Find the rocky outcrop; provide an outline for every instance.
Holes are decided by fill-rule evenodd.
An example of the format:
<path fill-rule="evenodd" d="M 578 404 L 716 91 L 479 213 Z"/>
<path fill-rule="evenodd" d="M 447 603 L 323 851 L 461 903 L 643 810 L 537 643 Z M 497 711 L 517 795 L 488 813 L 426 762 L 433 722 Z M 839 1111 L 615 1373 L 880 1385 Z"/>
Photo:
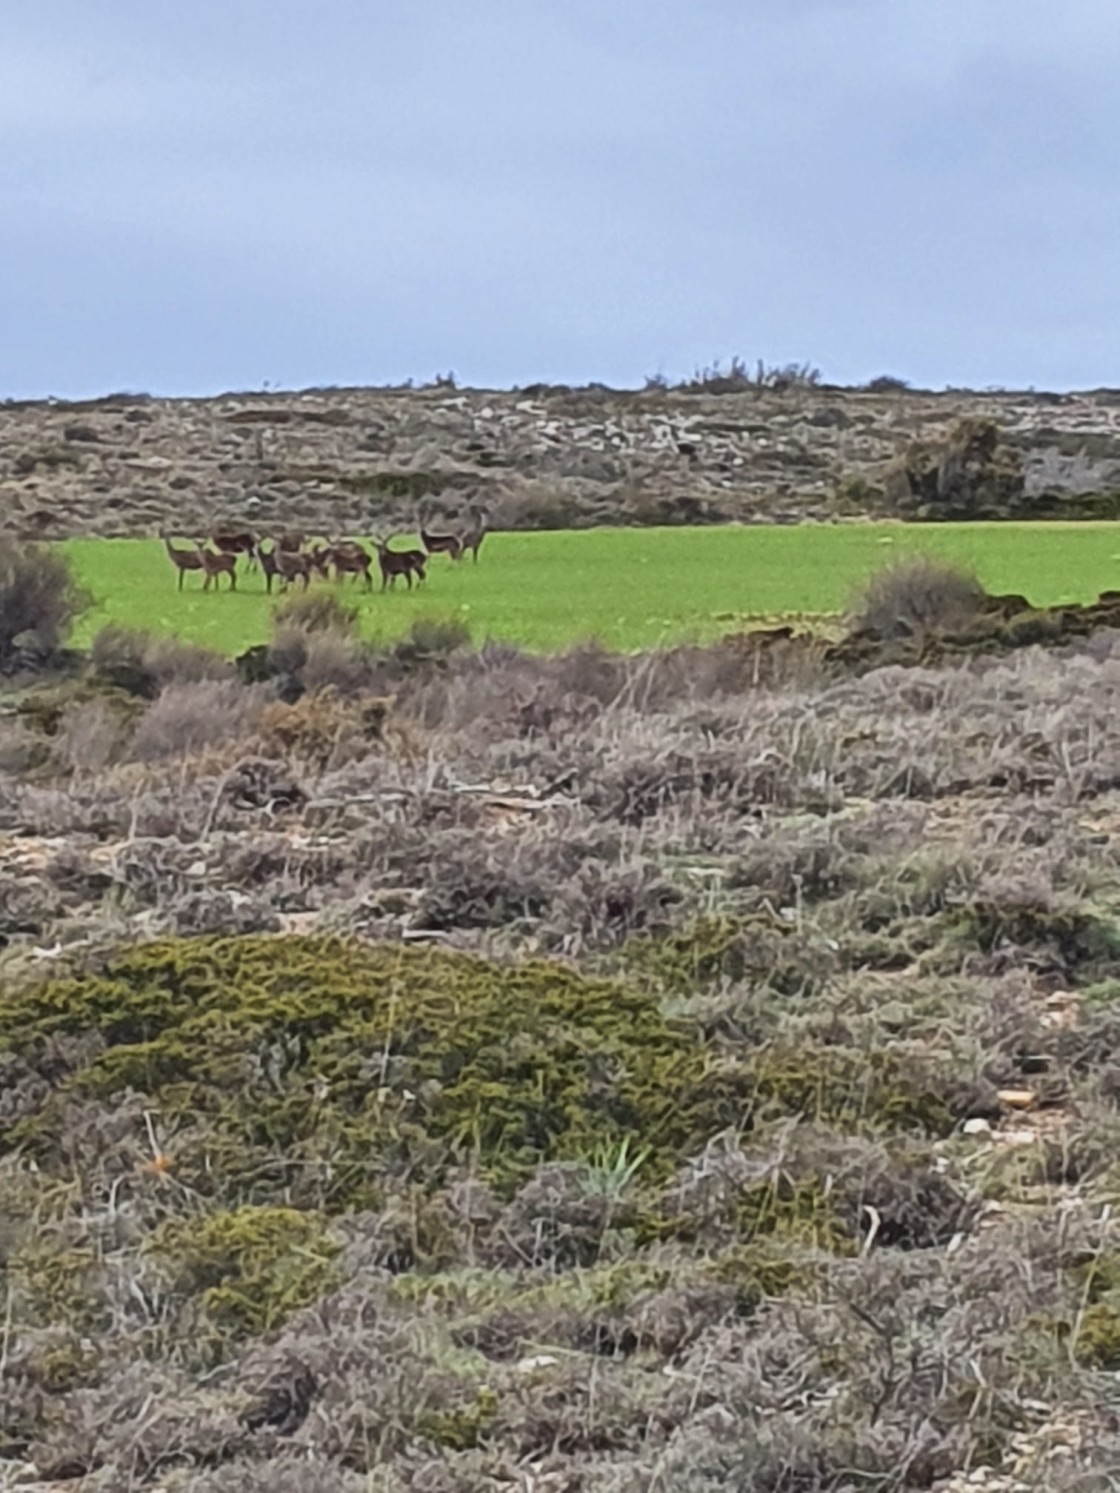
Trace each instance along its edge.
<path fill-rule="evenodd" d="M 293 393 L 232 394 L 196 401 L 121 394 L 84 402 L 10 402 L 0 406 L 0 527 L 25 537 L 176 533 L 190 536 L 227 521 L 328 533 L 413 525 L 421 503 L 446 517 L 482 500 L 496 525 L 523 528 L 722 522 L 776 522 L 880 515 L 970 517 L 977 460 L 991 478 L 983 431 L 995 427 L 1004 476 L 985 490 L 985 511 L 1109 513 L 1120 490 L 1120 394 L 1109 391 L 1064 395 L 812 387 L 619 391 L 545 386 L 502 392 L 457 389 L 444 382 L 426 388 L 316 389 Z M 976 437 L 953 460 L 951 441 L 964 420 Z M 932 463 L 918 452 L 942 452 Z"/>

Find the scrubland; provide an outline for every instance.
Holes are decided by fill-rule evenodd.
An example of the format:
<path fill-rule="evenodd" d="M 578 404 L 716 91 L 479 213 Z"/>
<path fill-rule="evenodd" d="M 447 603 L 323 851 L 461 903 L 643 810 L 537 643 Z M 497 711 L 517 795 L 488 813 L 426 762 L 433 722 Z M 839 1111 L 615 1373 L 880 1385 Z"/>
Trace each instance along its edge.
<path fill-rule="evenodd" d="M 1120 1478 L 1120 1240 L 1116 1228 L 1120 1016 L 1120 630 L 998 621 L 974 648 L 983 592 L 924 579 L 873 592 L 841 647 L 779 633 L 625 656 L 589 645 L 538 658 L 423 618 L 399 641 L 360 644 L 344 611 L 296 606 L 238 665 L 195 645 L 114 629 L 31 675 L 13 655 L 0 697 L 0 1460 L 24 1481 L 204 1493 L 499 1489 L 777 1493 L 913 1489 L 1108 1489 Z"/>

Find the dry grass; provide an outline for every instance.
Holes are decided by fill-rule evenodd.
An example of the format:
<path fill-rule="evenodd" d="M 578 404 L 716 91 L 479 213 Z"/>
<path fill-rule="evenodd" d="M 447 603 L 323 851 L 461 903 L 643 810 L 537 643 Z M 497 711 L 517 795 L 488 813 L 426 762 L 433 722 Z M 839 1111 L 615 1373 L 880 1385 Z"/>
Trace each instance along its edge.
<path fill-rule="evenodd" d="M 141 1086 L 103 1089 L 70 1081 L 99 1062 L 104 1035 L 59 1035 L 42 1050 L 0 1053 L 0 1248 L 9 1284 L 0 1455 L 109 1488 L 462 1489 L 524 1486 L 696 1492 L 923 1488 L 988 1468 L 1037 1488 L 1105 1488 L 1120 1458 L 1115 1389 L 1116 1264 L 1117 1016 L 1120 663 L 1102 638 L 1083 648 L 937 669 L 886 669 L 831 683 L 792 674 L 754 685 L 730 649 L 623 660 L 591 648 L 543 662 L 497 647 L 473 654 L 428 643 L 424 660 L 389 661 L 395 700 L 327 688 L 290 704 L 227 680 L 169 684 L 140 717 L 121 766 L 99 705 L 59 713 L 49 738 L 22 717 L 0 786 L 0 970 L 9 988 L 94 961 L 122 938 L 300 928 L 467 949 L 506 964 L 544 953 L 650 992 L 724 1072 L 754 1064 L 736 1120 L 665 1175 L 650 1172 L 642 1147 L 591 1146 L 579 1160 L 546 1160 L 507 1194 L 492 1186 L 465 1140 L 459 1168 L 438 1188 L 416 1171 L 385 1169 L 362 1205 L 322 1219 L 333 1277 L 315 1300 L 265 1331 L 217 1342 L 193 1278 L 171 1268 L 152 1242 L 212 1216 L 213 1202 L 175 1164 L 186 1153 L 220 1161 L 212 1090 L 173 1123 Z M 310 1153 L 270 1130 L 263 1109 L 259 1144 L 271 1160 L 237 1204 L 288 1207 Z M 252 1084 L 279 1092 L 306 1039 L 295 1033 L 254 1057 Z M 61 1151 L 53 1158 L 24 1150 L 28 1122 L 49 1111 Z M 296 1268 L 235 1253 L 207 1288 L 249 1268 Z M 379 1047 L 367 1086 L 391 1091 L 399 1076 Z M 347 1057 L 326 1046 L 321 1103 Z M 27 766 L 27 743 L 47 743 L 49 765 Z M 1019 1111 L 999 1094 L 1024 1090 L 1034 1103 Z"/>
<path fill-rule="evenodd" d="M 12 543 L 6 539 L 0 551 L 0 667 L 10 663 L 21 641 L 28 644 L 41 654 L 50 655 L 64 639 L 73 621 L 91 600 L 74 578 L 68 560 L 60 553 L 42 546 Z"/>
<path fill-rule="evenodd" d="M 979 612 L 985 600 L 985 589 L 975 576 L 961 567 L 928 557 L 904 559 L 875 573 L 853 604 L 853 619 L 858 629 L 874 638 L 887 641 L 919 638 L 932 632 L 961 632 Z"/>

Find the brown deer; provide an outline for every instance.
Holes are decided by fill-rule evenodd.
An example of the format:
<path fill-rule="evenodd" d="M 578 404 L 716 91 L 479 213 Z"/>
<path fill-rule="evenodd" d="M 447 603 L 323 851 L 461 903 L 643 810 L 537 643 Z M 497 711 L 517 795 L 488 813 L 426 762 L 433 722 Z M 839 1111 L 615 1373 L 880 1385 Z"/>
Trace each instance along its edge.
<path fill-rule="evenodd" d="M 377 548 L 379 565 L 382 576 L 382 592 L 389 586 L 393 586 L 398 576 L 404 575 L 409 589 L 412 589 L 412 575 L 416 573 L 418 585 L 425 580 L 425 569 L 427 557 L 419 550 L 394 551 L 390 549 L 387 541 L 375 537 L 373 541 Z"/>
<path fill-rule="evenodd" d="M 218 577 L 222 574 L 228 575 L 231 591 L 236 589 L 236 572 L 237 558 L 236 554 L 208 551 L 201 540 L 195 542 L 205 576 L 202 590 L 209 590 L 211 581 L 215 582 L 216 590 Z"/>
<path fill-rule="evenodd" d="M 178 571 L 178 589 L 182 591 L 185 572 L 190 571 L 202 571 L 203 563 L 196 551 L 176 549 L 168 538 L 164 535 L 164 544 L 167 552 Z"/>
<path fill-rule="evenodd" d="M 475 505 L 471 505 L 467 508 L 471 518 L 471 525 L 460 537 L 460 556 L 471 549 L 473 563 L 477 563 L 479 549 L 488 530 L 487 525 L 487 515 L 484 509 Z"/>
<path fill-rule="evenodd" d="M 456 561 L 461 558 L 463 546 L 459 537 L 452 533 L 436 534 L 427 532 L 425 526 L 430 515 L 421 512 L 419 533 L 421 541 L 428 554 L 447 553 Z"/>
<path fill-rule="evenodd" d="M 264 576 L 266 593 L 271 594 L 274 579 L 281 573 L 277 558 L 277 548 L 274 542 L 272 550 L 264 550 L 263 543 L 258 542 L 255 548 L 255 557 Z"/>
<path fill-rule="evenodd" d="M 372 588 L 372 580 L 370 572 L 371 557 L 361 546 L 352 541 L 334 541 L 327 546 L 327 562 L 334 566 L 335 581 L 341 580 L 342 575 L 361 576 L 367 590 Z"/>
<path fill-rule="evenodd" d="M 275 563 L 277 573 L 283 581 L 286 589 L 290 588 L 292 582 L 298 579 L 302 580 L 304 591 L 308 589 L 311 575 L 312 563 L 310 556 L 304 553 L 290 551 L 282 548 L 276 543 L 270 557 Z"/>
<path fill-rule="evenodd" d="M 305 542 L 305 536 L 300 532 L 288 531 L 281 534 L 275 541 L 276 549 L 290 553 L 298 553 L 302 548 Z"/>
<path fill-rule="evenodd" d="M 330 545 L 318 544 L 309 549 L 306 553 L 312 570 L 324 579 L 329 579 L 329 568 L 331 561 Z"/>
<path fill-rule="evenodd" d="M 238 531 L 230 529 L 220 529 L 212 532 L 209 538 L 217 551 L 234 555 L 245 554 L 248 565 L 251 569 L 256 563 L 257 538 L 251 531 Z"/>

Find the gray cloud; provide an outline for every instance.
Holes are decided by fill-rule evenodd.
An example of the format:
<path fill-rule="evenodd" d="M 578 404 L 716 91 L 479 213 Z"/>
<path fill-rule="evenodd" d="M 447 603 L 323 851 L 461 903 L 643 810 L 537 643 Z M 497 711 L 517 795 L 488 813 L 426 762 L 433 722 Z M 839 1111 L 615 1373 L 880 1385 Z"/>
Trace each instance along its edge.
<path fill-rule="evenodd" d="M 183 10 L 125 0 L 54 0 L 8 17 L 0 68 L 0 195 L 6 226 L 0 241 L 0 393 L 79 393 L 119 386 L 185 393 L 261 383 L 380 381 L 452 368 L 470 381 L 506 383 L 548 378 L 634 383 L 658 368 L 677 375 L 720 356 L 816 361 L 831 378 L 858 379 L 889 370 L 928 383 L 1072 385 L 1117 382 L 1120 112 L 1120 9 L 1110 0 L 1070 0 L 1059 15 L 1040 0 L 755 0 L 556 5 L 548 0 L 423 0 L 413 7 L 202 0 Z"/>

